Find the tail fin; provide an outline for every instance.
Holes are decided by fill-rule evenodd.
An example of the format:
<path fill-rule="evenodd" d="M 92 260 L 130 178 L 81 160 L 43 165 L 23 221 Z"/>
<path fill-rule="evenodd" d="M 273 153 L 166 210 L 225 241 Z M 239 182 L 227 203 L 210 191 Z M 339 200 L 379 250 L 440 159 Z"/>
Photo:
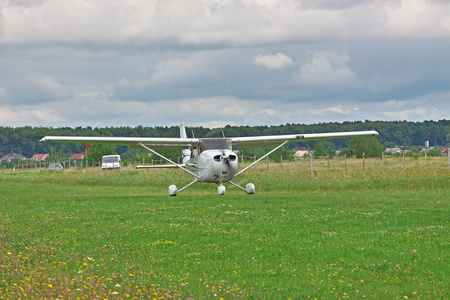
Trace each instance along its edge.
<path fill-rule="evenodd" d="M 187 135 L 184 123 L 181 123 L 180 126 L 180 138 L 187 138 Z"/>
<path fill-rule="evenodd" d="M 182 163 L 184 164 L 190 159 L 191 153 L 191 149 L 183 149 L 182 152 Z M 180 126 L 180 138 L 187 138 L 187 135 L 184 123 L 181 123 Z"/>

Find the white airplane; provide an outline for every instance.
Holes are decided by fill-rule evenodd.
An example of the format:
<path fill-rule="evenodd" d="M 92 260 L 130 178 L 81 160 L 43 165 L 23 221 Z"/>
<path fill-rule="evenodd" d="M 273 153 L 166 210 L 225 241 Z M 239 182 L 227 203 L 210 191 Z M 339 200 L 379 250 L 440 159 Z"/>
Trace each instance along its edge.
<path fill-rule="evenodd" d="M 152 167 L 169 167 L 180 168 L 194 177 L 194 181 L 179 189 L 174 185 L 169 185 L 169 195 L 174 196 L 191 185 L 198 182 L 218 183 L 218 195 L 225 195 L 225 187 L 223 183 L 227 182 L 249 194 L 255 194 L 255 187 L 253 183 L 248 183 L 244 188 L 230 181 L 281 147 L 289 143 L 294 142 L 363 136 L 378 136 L 378 131 L 365 131 L 284 135 L 220 138 L 188 138 L 183 122 L 180 126 L 180 138 L 131 137 L 87 137 L 65 136 L 45 136 L 41 141 L 107 144 L 144 148 L 170 163 L 170 165 L 156 166 Z M 245 168 L 238 172 L 238 158 L 232 148 L 259 147 L 274 147 L 275 148 Z M 153 149 L 165 148 L 182 150 L 182 164 L 178 164 Z"/>

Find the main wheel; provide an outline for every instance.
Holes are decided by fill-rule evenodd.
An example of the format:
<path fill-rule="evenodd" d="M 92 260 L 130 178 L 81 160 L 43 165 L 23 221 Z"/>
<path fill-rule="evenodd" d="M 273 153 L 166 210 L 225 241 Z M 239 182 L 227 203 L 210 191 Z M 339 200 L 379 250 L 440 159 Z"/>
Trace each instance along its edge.
<path fill-rule="evenodd" d="M 176 196 L 178 194 L 178 190 L 176 186 L 177 185 L 170 185 L 169 188 L 169 195 L 172 196 Z"/>
<path fill-rule="evenodd" d="M 249 183 L 246 185 L 246 189 L 245 190 L 247 194 L 254 194 L 255 192 L 255 185 L 253 183 Z"/>

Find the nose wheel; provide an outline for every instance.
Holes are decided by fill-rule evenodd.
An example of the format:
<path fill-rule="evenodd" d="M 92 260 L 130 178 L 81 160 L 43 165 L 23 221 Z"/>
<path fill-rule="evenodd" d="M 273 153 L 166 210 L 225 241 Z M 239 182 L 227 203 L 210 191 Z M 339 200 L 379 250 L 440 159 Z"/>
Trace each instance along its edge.
<path fill-rule="evenodd" d="M 219 183 L 218 190 L 218 194 L 221 195 L 225 195 L 226 188 L 225 187 L 222 183 Z"/>

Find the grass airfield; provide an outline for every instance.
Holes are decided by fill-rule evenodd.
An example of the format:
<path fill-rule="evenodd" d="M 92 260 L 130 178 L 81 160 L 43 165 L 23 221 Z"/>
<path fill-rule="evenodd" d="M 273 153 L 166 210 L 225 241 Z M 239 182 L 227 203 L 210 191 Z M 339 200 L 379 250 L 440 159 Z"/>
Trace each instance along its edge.
<path fill-rule="evenodd" d="M 239 183 L 255 182 L 257 194 L 248 196 L 227 184 L 227 196 L 218 196 L 215 185 L 197 184 L 175 197 L 167 196 L 167 186 L 175 182 L 180 187 L 192 179 L 177 170 L 102 172 L 80 170 L 73 172 L 29 172 L 0 174 L 0 299 L 161 299 L 172 298 L 323 299 L 337 298 L 364 299 L 448 298 L 449 259 L 450 181 L 447 166 L 426 168 L 411 165 L 405 171 L 387 168 L 381 172 L 379 165 L 366 165 L 363 174 L 358 162 L 357 167 L 329 169 L 327 164 L 310 172 L 306 166 L 283 165 L 283 170 L 260 165 L 235 181 Z"/>

